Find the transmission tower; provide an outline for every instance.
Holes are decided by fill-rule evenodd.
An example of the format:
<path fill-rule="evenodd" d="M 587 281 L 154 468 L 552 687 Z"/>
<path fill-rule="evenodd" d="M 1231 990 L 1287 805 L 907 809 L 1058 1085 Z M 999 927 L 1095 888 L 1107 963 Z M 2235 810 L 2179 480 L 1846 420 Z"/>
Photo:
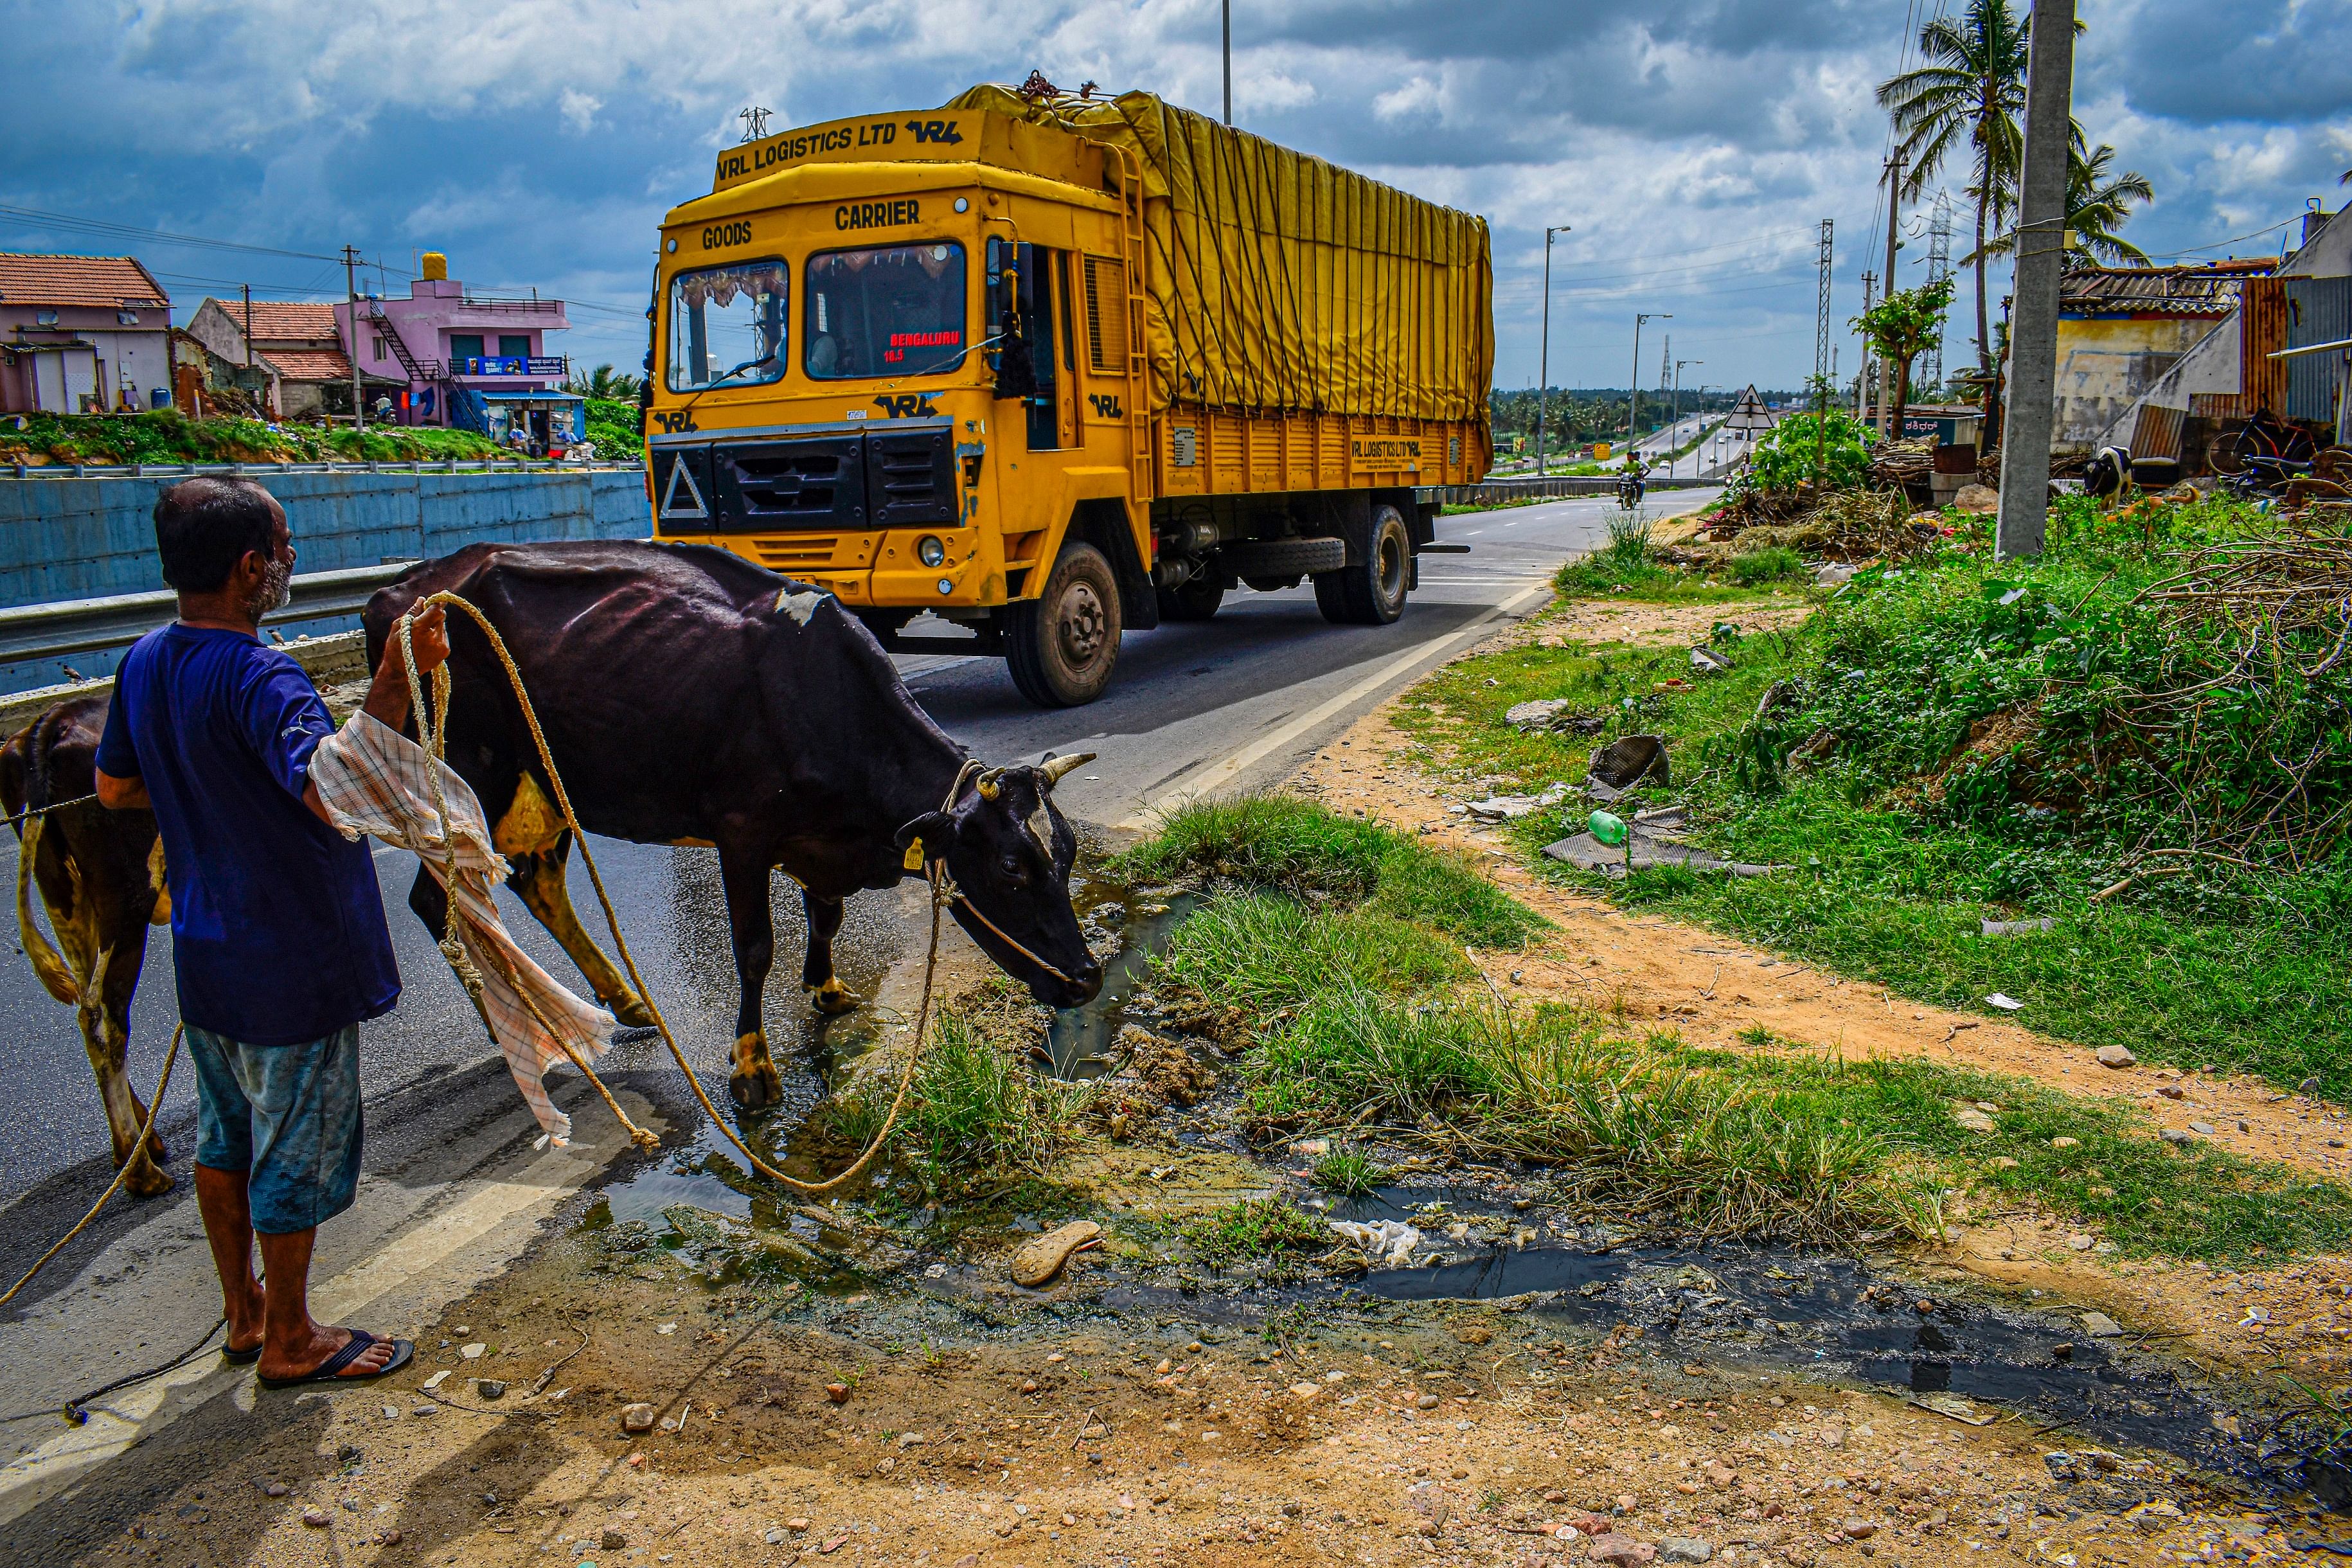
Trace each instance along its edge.
<path fill-rule="evenodd" d="M 1833 221 L 1826 218 L 1822 221 L 1819 246 L 1819 283 L 1816 353 L 1813 372 L 1814 377 L 1826 381 L 1832 374 L 1832 315 L 1831 310 L 1833 249 Z"/>
<path fill-rule="evenodd" d="M 1950 275 L 1949 251 L 1952 233 L 1952 214 L 1948 193 L 1938 189 L 1929 229 L 1928 282 L 1931 286 L 1945 281 Z M 1943 382 L 1943 331 L 1939 329 L 1922 353 L 1922 367 L 1927 384 L 1941 389 Z"/>

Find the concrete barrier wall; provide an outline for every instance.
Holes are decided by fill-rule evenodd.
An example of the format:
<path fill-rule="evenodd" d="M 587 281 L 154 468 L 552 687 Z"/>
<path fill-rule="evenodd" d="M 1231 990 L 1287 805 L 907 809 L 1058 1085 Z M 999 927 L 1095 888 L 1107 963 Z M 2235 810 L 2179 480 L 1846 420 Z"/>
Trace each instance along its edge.
<path fill-rule="evenodd" d="M 550 472 L 304 472 L 254 475 L 286 508 L 302 574 L 446 554 L 468 542 L 649 537 L 650 516 L 642 468 L 614 468 Z M 151 514 L 161 491 L 184 476 L 0 479 L 0 605 L 20 605 L 163 588 Z M 120 655 L 96 653 L 64 660 L 0 666 L 0 691 L 18 691 L 66 679 L 110 674 Z M 356 626 L 356 617 L 345 616 L 302 623 L 298 629 L 318 636 Z"/>

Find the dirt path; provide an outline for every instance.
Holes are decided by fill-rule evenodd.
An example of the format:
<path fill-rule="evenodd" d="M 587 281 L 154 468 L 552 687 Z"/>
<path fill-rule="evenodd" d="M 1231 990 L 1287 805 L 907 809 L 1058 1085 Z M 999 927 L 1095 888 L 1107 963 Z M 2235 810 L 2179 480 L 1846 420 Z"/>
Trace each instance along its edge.
<path fill-rule="evenodd" d="M 1851 1059 L 1920 1058 L 2031 1079 L 2072 1094 L 2130 1100 L 2165 1128 L 2210 1127 L 2211 1141 L 2248 1158 L 2283 1162 L 2340 1183 L 2352 1175 L 2352 1136 L 2343 1109 L 2309 1097 L 2284 1095 L 2254 1078 L 2100 1064 L 2090 1049 L 2000 1019 L 1917 1004 L 1872 984 L 1826 973 L 1730 935 L 1653 915 L 1631 914 L 1532 874 L 1497 833 L 1470 825 L 1448 810 L 1461 788 L 1417 767 L 1418 742 L 1390 725 L 1391 704 L 1369 715 L 1304 768 L 1293 786 L 1340 811 L 1365 815 L 1473 856 L 1494 881 L 1557 924 L 1558 931 L 1531 952 L 1473 954 L 1498 988 L 1572 1002 L 1677 1032 L 1692 1043 L 1748 1051 L 1739 1036 L 1756 1027 L 1799 1047 L 1832 1049 Z M 2006 1284 L 2100 1304 L 2122 1320 L 2188 1340 L 2200 1355 L 2257 1366 L 2285 1358 L 2315 1372 L 2352 1366 L 2352 1264 L 2329 1259 L 2242 1275 L 2193 1265 L 2113 1264 L 2075 1252 L 2084 1228 L 2025 1208 L 1972 1214 L 1941 1261 Z M 1713 619 L 1801 619 L 1801 605 L 1597 605 L 1589 601 L 1494 639 L 1478 651 L 1491 652 L 1515 639 L 1665 642 L 1701 637 Z"/>

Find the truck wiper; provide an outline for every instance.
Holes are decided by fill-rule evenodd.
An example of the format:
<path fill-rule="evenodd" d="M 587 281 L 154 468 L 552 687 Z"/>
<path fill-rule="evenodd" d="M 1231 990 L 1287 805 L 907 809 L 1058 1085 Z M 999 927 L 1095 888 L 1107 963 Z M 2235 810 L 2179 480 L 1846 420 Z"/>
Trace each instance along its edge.
<path fill-rule="evenodd" d="M 949 356 L 943 356 L 934 364 L 917 369 L 902 370 L 895 379 L 886 384 L 885 391 L 908 377 L 930 374 L 936 369 L 948 363 Z M 983 352 L 1004 338 L 1007 334 L 1002 332 L 967 347 L 959 346 L 955 358 L 960 358 L 968 353 Z"/>
<path fill-rule="evenodd" d="M 698 388 L 680 407 L 680 412 L 691 407 L 700 396 L 751 369 L 774 363 L 779 355 L 776 350 L 772 350 L 764 355 L 740 363 L 717 378 Z"/>

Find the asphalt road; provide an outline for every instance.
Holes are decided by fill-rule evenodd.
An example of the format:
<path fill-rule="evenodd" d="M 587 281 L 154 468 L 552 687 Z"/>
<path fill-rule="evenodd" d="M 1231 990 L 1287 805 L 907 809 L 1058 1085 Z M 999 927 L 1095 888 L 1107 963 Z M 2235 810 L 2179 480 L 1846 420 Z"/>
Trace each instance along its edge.
<path fill-rule="evenodd" d="M 1276 780 L 1388 693 L 1544 598 L 1538 587 L 1559 563 L 1601 538 L 1605 500 L 1581 499 L 1443 519 L 1439 540 L 1471 546 L 1469 555 L 1427 555 L 1407 615 L 1392 627 L 1335 627 L 1323 623 L 1309 591 L 1234 595 L 1213 622 L 1129 634 L 1111 692 L 1084 710 L 1041 712 L 1020 699 L 999 660 L 948 655 L 901 658 L 909 686 L 942 726 L 989 762 L 1031 761 L 1045 751 L 1094 750 L 1100 757 L 1056 791 L 1066 813 L 1113 833 L 1143 826 L 1155 805 Z M 485 1265 L 481 1243 L 449 1215 L 517 1214 L 597 1176 L 620 1150 L 605 1112 L 568 1076 L 558 1100 L 572 1108 L 582 1132 L 572 1151 L 536 1152 L 514 1088 L 427 934 L 404 905 L 413 858 L 386 849 L 377 859 L 405 990 L 395 1013 L 363 1028 L 368 1170 L 359 1206 L 322 1230 L 318 1268 L 352 1310 L 402 1300 L 383 1278 L 386 1256 L 403 1256 L 401 1289 L 425 1291 L 435 1258 Z M 195 1342 L 218 1303 L 185 1175 L 194 1140 L 194 1084 L 184 1069 L 174 1077 L 160 1121 L 181 1184 L 164 1199 L 117 1203 L 0 1320 L 0 1385 L 13 1392 L 0 1415 L 0 1521 L 22 1510 L 7 1503 L 44 1433 L 7 1421 Z M 71 1011 L 51 1001 L 16 956 L 0 966 L 0 1281 L 12 1280 L 97 1197 L 111 1176 L 102 1117 Z M 735 996 L 732 966 L 712 851 L 596 843 L 631 942 L 659 1001 L 716 1091 L 723 1082 Z M 829 1051 L 873 1022 L 815 1026 L 797 993 L 799 899 L 777 879 L 778 971 L 766 998 L 770 1032 L 787 1086 L 786 1118 L 814 1098 Z M 837 952 L 845 979 L 868 992 L 908 938 L 917 904 L 899 891 L 854 899 Z M 132 1079 L 153 1083 L 174 1018 L 168 935 L 155 932 L 133 1017 Z M 618 1047 L 612 1080 L 672 1128 L 696 1120 L 658 1042 L 641 1037 Z M 509 924 L 560 978 L 575 972 L 511 900 Z M 1661 515 L 1695 509 L 1714 492 L 1684 489 L 1653 497 Z M 593 927 L 594 904 L 574 858 L 575 902 Z"/>

